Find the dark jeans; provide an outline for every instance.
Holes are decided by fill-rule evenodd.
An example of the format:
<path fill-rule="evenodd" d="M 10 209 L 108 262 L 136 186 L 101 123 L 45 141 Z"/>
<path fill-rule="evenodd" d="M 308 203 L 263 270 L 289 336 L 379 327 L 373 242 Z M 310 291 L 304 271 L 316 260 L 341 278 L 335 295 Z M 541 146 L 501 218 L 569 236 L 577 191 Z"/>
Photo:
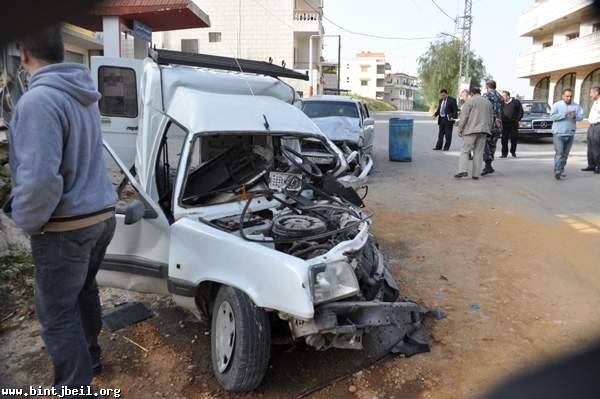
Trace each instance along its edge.
<path fill-rule="evenodd" d="M 588 166 L 593 168 L 600 167 L 600 123 L 596 123 L 589 126 L 587 134 L 587 144 L 588 148 L 587 150 Z"/>
<path fill-rule="evenodd" d="M 32 254 L 35 266 L 35 279 L 34 286 L 36 313 L 42 328 L 42 336 L 54 366 L 54 385 L 58 390 L 62 386 L 90 386 L 93 376 L 91 367 L 100 361 L 100 349 L 97 340 L 102 324 L 100 302 L 95 278 L 115 229 L 115 218 L 113 217 L 103 222 L 78 230 L 56 233 L 49 232 L 31 237 Z"/>
<path fill-rule="evenodd" d="M 509 152 L 508 143 L 510 139 L 510 153 L 514 155 L 516 154 L 517 145 L 518 141 L 518 122 L 510 121 L 503 121 L 502 138 L 501 137 L 502 149 L 502 155 L 507 156 Z"/>
<path fill-rule="evenodd" d="M 555 173 L 563 173 L 566 165 L 569 154 L 574 140 L 574 136 L 560 136 L 554 135 L 553 139 L 555 151 L 555 158 L 554 169 Z"/>
<path fill-rule="evenodd" d="M 494 130 L 491 135 L 488 135 L 484 152 L 484 159 L 485 165 L 491 167 L 494 160 L 499 134 L 500 131 Z"/>
<path fill-rule="evenodd" d="M 438 139 L 435 148 L 440 149 L 449 150 L 452 140 L 452 136 L 453 124 L 445 118 L 440 118 L 438 123 L 439 127 Z M 445 139 L 445 146 L 444 143 L 444 137 Z"/>

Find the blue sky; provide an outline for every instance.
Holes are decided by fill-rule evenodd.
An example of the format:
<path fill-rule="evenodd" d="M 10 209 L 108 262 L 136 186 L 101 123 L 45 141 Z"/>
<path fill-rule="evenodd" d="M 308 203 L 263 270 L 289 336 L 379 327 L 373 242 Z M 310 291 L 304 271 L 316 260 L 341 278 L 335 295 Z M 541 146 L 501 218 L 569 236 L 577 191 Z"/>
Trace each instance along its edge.
<path fill-rule="evenodd" d="M 440 32 L 454 33 L 454 22 L 435 7 L 431 0 L 324 0 L 324 14 L 338 24 L 350 30 L 385 36 L 406 37 L 424 37 L 435 36 Z M 513 93 L 525 94 L 529 82 L 524 79 L 517 79 L 515 72 L 516 59 L 519 53 L 524 53 L 528 51 L 531 39 L 518 37 L 518 22 L 521 11 L 528 8 L 533 4 L 533 0 L 473 0 L 472 50 L 483 58 L 487 70 L 497 81 L 500 88 L 509 90 Z M 326 34 L 342 34 L 342 58 L 352 58 L 356 52 L 362 50 L 383 51 L 395 72 L 417 73 L 417 58 L 426 51 L 430 40 L 410 41 L 386 40 L 359 36 L 346 33 L 326 21 L 324 23 Z M 464 10 L 464 0 L 437 0 L 438 3 L 452 18 Z M 337 38 L 326 38 L 325 58 L 333 60 L 337 58 Z"/>

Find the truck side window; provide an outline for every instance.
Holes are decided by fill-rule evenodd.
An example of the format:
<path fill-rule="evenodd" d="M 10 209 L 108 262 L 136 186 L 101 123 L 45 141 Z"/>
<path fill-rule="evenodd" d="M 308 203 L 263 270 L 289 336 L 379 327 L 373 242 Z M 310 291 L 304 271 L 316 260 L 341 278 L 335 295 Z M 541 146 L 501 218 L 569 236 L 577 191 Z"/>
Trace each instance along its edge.
<path fill-rule="evenodd" d="M 102 96 L 99 102 L 100 113 L 104 116 L 113 117 L 137 118 L 138 114 L 138 107 L 137 90 L 136 75 L 134 70 L 130 68 L 107 66 L 101 66 L 98 70 L 98 89 Z"/>
<path fill-rule="evenodd" d="M 126 204 L 138 200 L 144 203 L 146 210 L 152 210 L 152 208 L 144 199 L 132 184 L 126 174 L 120 167 L 111 154 L 103 147 L 103 157 L 110 177 L 114 188 L 118 196 L 119 203 Z"/>

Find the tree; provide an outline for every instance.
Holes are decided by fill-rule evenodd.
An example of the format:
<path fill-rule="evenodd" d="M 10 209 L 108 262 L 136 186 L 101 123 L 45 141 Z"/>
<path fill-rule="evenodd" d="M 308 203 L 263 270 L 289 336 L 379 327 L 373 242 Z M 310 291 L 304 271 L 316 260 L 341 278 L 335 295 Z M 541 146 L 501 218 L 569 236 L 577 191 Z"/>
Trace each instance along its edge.
<path fill-rule="evenodd" d="M 425 98 L 430 105 L 436 104 L 439 97 L 439 90 L 446 88 L 450 95 L 456 96 L 457 94 L 460 57 L 459 53 L 460 49 L 460 40 L 454 39 L 452 40 L 444 40 L 431 43 L 427 52 L 418 58 L 418 72 L 421 85 L 421 90 Z M 485 67 L 482 58 L 470 51 L 469 73 L 472 87 L 478 87 L 482 79 L 486 74 Z"/>

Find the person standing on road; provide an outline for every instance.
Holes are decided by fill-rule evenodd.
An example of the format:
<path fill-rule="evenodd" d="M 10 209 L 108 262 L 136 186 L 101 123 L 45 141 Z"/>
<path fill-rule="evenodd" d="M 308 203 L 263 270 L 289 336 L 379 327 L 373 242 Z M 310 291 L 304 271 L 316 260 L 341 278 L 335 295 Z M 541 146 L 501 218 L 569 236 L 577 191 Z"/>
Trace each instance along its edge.
<path fill-rule="evenodd" d="M 100 349 L 97 340 L 101 327 L 101 309 L 95 277 L 115 229 L 114 207 L 117 197 L 103 159 L 100 115 L 97 102 L 101 96 L 95 89 L 89 70 L 83 64 L 63 63 L 64 49 L 61 27 L 55 26 L 30 35 L 19 40 L 21 64 L 30 76 L 29 89 L 19 100 L 9 127 L 9 146 L 10 164 L 13 184 L 10 203 L 6 210 L 17 226 L 29 233 L 35 270 L 34 291 L 36 314 L 41 325 L 41 334 L 54 365 L 54 386 L 59 390 L 63 387 L 89 386 L 94 375 L 100 371 Z"/>
<path fill-rule="evenodd" d="M 439 150 L 448 151 L 450 147 L 452 139 L 452 132 L 454 123 L 453 119 L 456 117 L 458 110 L 456 99 L 448 95 L 447 89 L 442 89 L 440 92 L 440 98 L 438 107 L 433 117 L 438 119 L 439 130 L 437 143 L 433 150 Z M 444 142 L 444 137 L 445 139 L 445 145 Z"/>
<path fill-rule="evenodd" d="M 562 100 L 555 103 L 552 107 L 550 116 L 553 121 L 552 131 L 555 150 L 554 175 L 558 181 L 561 177 L 565 177 L 564 170 L 573 143 L 576 130 L 576 121 L 583 121 L 583 110 L 578 104 L 572 101 L 574 92 L 570 89 L 565 89 L 562 94 Z"/>
<path fill-rule="evenodd" d="M 453 177 L 458 178 L 468 177 L 468 171 L 469 155 L 473 150 L 473 158 L 472 179 L 478 180 L 481 173 L 484 149 L 486 143 L 487 137 L 491 132 L 493 120 L 493 113 L 492 104 L 481 96 L 481 90 L 475 87 L 472 91 L 472 97 L 467 100 L 462 107 L 460 118 L 458 125 L 459 136 L 463 137 L 464 142 L 459 161 L 459 172 Z"/>
<path fill-rule="evenodd" d="M 493 79 L 486 81 L 486 93 L 482 96 L 491 102 L 493 110 L 493 123 L 490 135 L 487 139 L 485 148 L 484 157 L 485 166 L 481 174 L 484 175 L 490 174 L 496 172 L 492 166 L 494 159 L 498 138 L 500 137 L 502 130 L 502 118 L 504 102 L 500 94 L 496 90 L 496 83 Z"/>
<path fill-rule="evenodd" d="M 593 171 L 597 174 L 600 174 L 600 87 L 593 87 L 590 91 L 590 96 L 593 101 L 589 116 L 589 126 L 587 134 L 587 144 L 588 148 L 587 150 L 588 166 L 581 171 Z"/>
<path fill-rule="evenodd" d="M 501 140 L 502 146 L 502 158 L 507 158 L 509 150 L 508 145 L 510 139 L 510 152 L 513 158 L 517 158 L 516 151 L 518 139 L 518 125 L 523 116 L 523 110 L 522 105 L 519 100 L 510 96 L 510 92 L 506 91 L 502 91 L 502 96 L 504 100 L 502 119 L 502 136 Z"/>

